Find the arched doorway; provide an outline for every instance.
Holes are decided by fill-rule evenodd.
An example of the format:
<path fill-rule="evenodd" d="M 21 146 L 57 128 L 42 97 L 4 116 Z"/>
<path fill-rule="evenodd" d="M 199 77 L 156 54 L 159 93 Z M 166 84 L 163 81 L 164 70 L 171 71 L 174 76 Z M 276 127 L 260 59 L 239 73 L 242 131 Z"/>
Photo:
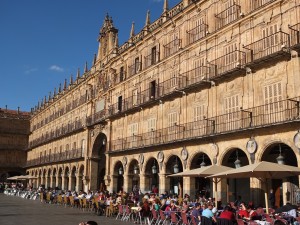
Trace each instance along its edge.
<path fill-rule="evenodd" d="M 52 181 L 51 186 L 52 188 L 56 188 L 56 183 L 57 171 L 55 167 L 53 170 L 52 177 Z"/>
<path fill-rule="evenodd" d="M 194 190 L 196 190 L 196 193 L 195 193 L 197 197 L 201 196 L 202 197 L 203 196 L 207 198 L 212 196 L 212 190 L 213 188 L 211 179 L 203 177 L 195 177 L 193 182 L 191 183 L 194 183 Z M 191 163 L 191 169 L 194 169 L 203 167 L 208 166 L 213 164 L 207 154 L 201 152 L 195 155 Z"/>
<path fill-rule="evenodd" d="M 91 187 L 91 189 L 95 189 L 100 190 L 98 189 L 106 190 L 105 181 L 105 177 L 106 169 L 105 171 L 106 165 L 106 158 L 105 154 L 106 150 L 106 146 L 107 138 L 105 134 L 101 133 L 97 136 L 97 137 L 94 143 L 91 158 L 92 168 L 98 168 L 96 169 L 98 170 L 91 174 L 91 179 L 98 181 L 94 183 L 96 183 L 96 187 Z"/>
<path fill-rule="evenodd" d="M 69 180 L 70 172 L 68 167 L 66 167 L 65 172 L 63 175 L 64 176 L 63 189 L 68 190 L 69 190 Z"/>
<path fill-rule="evenodd" d="M 76 174 L 76 167 L 73 167 L 71 173 L 71 178 L 70 176 L 71 180 L 70 182 L 71 182 L 70 186 L 71 184 L 70 190 L 71 188 L 71 191 L 77 190 L 76 185 L 76 179 L 77 181 Z"/>
<path fill-rule="evenodd" d="M 83 175 L 84 177 L 84 167 L 82 164 L 79 169 L 79 179 L 78 183 L 79 185 L 78 189 L 81 190 L 85 189 L 84 188 Z M 83 190 L 86 191 L 87 193 L 87 190 Z"/>
<path fill-rule="evenodd" d="M 152 158 L 151 158 L 147 161 L 145 169 L 145 177 L 146 175 L 145 184 L 145 189 L 151 192 L 153 192 L 158 193 L 159 187 L 159 166 L 157 161 L 154 157 Z"/>
<path fill-rule="evenodd" d="M 178 156 L 177 156 L 174 155 L 169 158 L 167 163 L 166 166 L 166 173 L 169 174 L 173 174 L 178 173 L 183 171 L 183 166 L 181 160 Z M 182 186 L 183 182 L 182 177 L 168 177 L 168 182 L 166 182 L 166 188 L 169 192 L 171 194 L 175 194 L 179 195 L 180 194 L 182 195 L 182 193 L 180 193 L 180 189 L 182 190 Z"/>
<path fill-rule="evenodd" d="M 298 176 L 289 177 L 284 179 L 272 179 L 268 181 L 269 192 L 271 188 L 275 195 L 275 207 L 279 207 L 283 205 L 287 201 L 297 205 L 300 201 L 297 197 L 300 195 L 299 190 L 299 181 Z M 293 150 L 287 145 L 283 143 L 274 143 L 267 148 L 264 152 L 261 160 L 275 163 L 284 164 L 298 167 L 297 158 Z M 272 206 L 271 201 L 269 206 Z"/>
<path fill-rule="evenodd" d="M 62 189 L 62 181 L 63 173 L 62 168 L 59 168 L 58 175 L 58 180 L 57 185 L 59 189 Z"/>
<path fill-rule="evenodd" d="M 221 192 L 223 202 L 235 202 L 236 198 L 237 200 L 239 195 L 242 197 L 242 201 L 248 203 L 252 198 L 250 190 L 250 178 L 241 178 L 243 179 L 224 179 L 222 183 L 223 189 L 222 194 Z M 229 150 L 225 155 L 223 159 L 222 165 L 228 167 L 237 168 L 242 166 L 249 165 L 249 162 L 247 156 L 243 150 L 236 148 Z M 225 180 L 225 184 L 224 181 Z"/>
<path fill-rule="evenodd" d="M 140 188 L 140 169 L 138 161 L 135 159 L 131 161 L 128 168 L 129 169 L 128 174 L 128 191 L 137 190 L 141 189 Z"/>
<path fill-rule="evenodd" d="M 120 162 L 122 161 L 119 161 L 115 164 L 113 177 L 114 181 L 114 188 L 113 186 L 114 191 L 118 192 L 123 191 L 124 181 L 124 168 L 122 163 Z"/>

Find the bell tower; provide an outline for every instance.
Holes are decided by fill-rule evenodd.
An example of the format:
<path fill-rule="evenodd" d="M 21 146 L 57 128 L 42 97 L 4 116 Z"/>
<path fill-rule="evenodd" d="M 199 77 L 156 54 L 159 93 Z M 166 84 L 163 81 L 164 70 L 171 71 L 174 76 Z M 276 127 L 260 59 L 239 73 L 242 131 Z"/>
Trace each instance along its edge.
<path fill-rule="evenodd" d="M 114 27 L 112 17 L 108 17 L 110 16 L 107 14 L 104 20 L 102 28 L 100 30 L 98 38 L 99 45 L 97 59 L 98 60 L 102 61 L 106 56 L 113 52 L 113 51 L 118 43 L 116 43 L 118 39 L 118 29 L 117 29 Z"/>

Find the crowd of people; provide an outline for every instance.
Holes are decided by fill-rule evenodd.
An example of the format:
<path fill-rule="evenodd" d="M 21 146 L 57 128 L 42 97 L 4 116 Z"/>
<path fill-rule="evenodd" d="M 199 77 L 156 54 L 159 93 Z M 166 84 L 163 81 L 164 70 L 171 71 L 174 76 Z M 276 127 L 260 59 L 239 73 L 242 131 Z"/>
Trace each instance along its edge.
<path fill-rule="evenodd" d="M 265 214 L 263 210 L 257 210 L 252 202 L 244 203 L 240 195 L 235 202 L 215 205 L 214 199 L 203 195 L 198 195 L 193 199 L 186 193 L 182 198 L 176 194 L 170 194 L 166 191 L 161 194 L 153 192 L 147 193 L 143 193 L 135 186 L 131 192 L 127 193 L 123 191 L 116 193 L 110 193 L 104 190 L 94 191 L 90 190 L 86 192 L 82 190 L 78 192 L 69 190 L 63 191 L 56 188 L 53 189 L 40 187 L 37 189 L 31 189 L 27 191 L 34 192 L 39 194 L 39 199 L 48 203 L 59 203 L 59 199 L 73 199 L 72 207 L 83 208 L 82 202 L 84 199 L 87 204 L 86 207 L 94 211 L 99 215 L 112 216 L 120 213 L 120 206 L 129 206 L 132 211 L 132 217 L 136 223 L 142 222 L 135 218 L 145 219 L 153 216 L 153 211 L 158 213 L 162 211 L 166 217 L 170 219 L 172 212 L 176 212 L 176 215 L 180 221 L 182 215 L 188 215 L 187 218 L 193 225 L 199 225 L 197 224 L 208 225 L 217 224 L 219 220 L 226 220 L 231 222 L 231 224 L 237 224 L 239 219 L 245 222 L 250 221 L 266 220 L 269 216 Z M 297 221 L 297 206 L 288 205 L 283 208 L 279 208 L 273 211 L 275 218 L 275 213 L 281 214 L 281 218 L 292 224 Z M 25 191 L 24 187 L 16 185 L 13 187 L 6 186 L 7 189 L 17 189 L 20 191 Z M 71 204 L 71 202 L 64 202 L 64 204 Z M 118 215 L 122 218 L 124 215 Z M 80 223 L 83 224 L 90 224 L 88 223 Z"/>

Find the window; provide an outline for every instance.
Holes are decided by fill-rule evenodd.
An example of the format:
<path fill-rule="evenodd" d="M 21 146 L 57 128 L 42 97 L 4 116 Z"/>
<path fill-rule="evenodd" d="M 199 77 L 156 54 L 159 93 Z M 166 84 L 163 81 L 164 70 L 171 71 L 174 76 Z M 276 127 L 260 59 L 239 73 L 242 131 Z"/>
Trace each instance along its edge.
<path fill-rule="evenodd" d="M 170 85 L 171 89 L 173 87 L 177 87 L 178 85 L 178 70 L 176 69 L 171 71 L 170 72 L 170 76 L 171 76 L 170 81 Z"/>
<path fill-rule="evenodd" d="M 133 106 L 138 105 L 138 90 L 136 89 L 132 91 L 132 102 Z"/>
<path fill-rule="evenodd" d="M 147 127 L 147 131 L 149 132 L 157 130 L 156 129 L 156 118 L 151 118 L 147 120 L 147 124 L 148 126 Z"/>
<path fill-rule="evenodd" d="M 122 111 L 122 96 L 119 96 L 118 99 L 118 111 Z"/>
<path fill-rule="evenodd" d="M 203 119 L 205 115 L 205 111 L 204 113 L 205 108 L 204 105 L 197 105 L 196 107 L 195 105 L 193 112 L 194 110 L 194 121 L 198 121 L 203 120 Z"/>
<path fill-rule="evenodd" d="M 154 65 L 157 61 L 157 52 L 156 47 L 153 47 L 151 50 L 151 65 Z"/>
<path fill-rule="evenodd" d="M 283 103 L 281 102 L 283 98 L 282 97 L 282 87 L 281 82 L 276 83 L 272 84 L 264 87 L 264 96 L 265 110 L 266 112 L 270 112 L 277 111 L 283 108 Z"/>
<path fill-rule="evenodd" d="M 274 25 L 267 27 L 263 29 L 262 30 L 262 35 L 264 39 L 263 45 L 264 49 L 267 49 L 273 46 L 274 46 L 278 45 L 280 41 L 278 33 L 276 36 L 277 30 L 278 32 L 277 24 L 274 24 Z"/>
<path fill-rule="evenodd" d="M 155 80 L 151 82 L 150 83 L 150 98 L 153 99 L 156 97 L 156 81 Z"/>
<path fill-rule="evenodd" d="M 134 66 L 135 66 L 134 69 L 134 74 L 138 73 L 140 70 L 140 61 L 138 56 L 136 59 L 135 57 Z"/>
<path fill-rule="evenodd" d="M 120 76 L 119 79 L 120 77 L 120 81 L 121 83 L 124 79 L 124 68 L 123 65 L 120 69 Z"/>
<path fill-rule="evenodd" d="M 228 114 L 232 113 L 233 112 L 239 111 L 239 95 L 235 95 L 225 98 L 225 113 Z"/>
<path fill-rule="evenodd" d="M 194 82 L 198 82 L 202 80 L 208 78 L 206 77 L 207 75 L 207 70 L 205 66 L 204 67 L 205 63 L 205 58 L 201 58 L 194 60 L 193 64 L 194 72 L 192 76 L 192 77 L 194 80 Z"/>
<path fill-rule="evenodd" d="M 176 130 L 176 126 L 178 123 L 177 112 L 171 112 L 173 113 L 169 113 L 168 116 L 168 122 L 169 132 L 175 132 Z"/>

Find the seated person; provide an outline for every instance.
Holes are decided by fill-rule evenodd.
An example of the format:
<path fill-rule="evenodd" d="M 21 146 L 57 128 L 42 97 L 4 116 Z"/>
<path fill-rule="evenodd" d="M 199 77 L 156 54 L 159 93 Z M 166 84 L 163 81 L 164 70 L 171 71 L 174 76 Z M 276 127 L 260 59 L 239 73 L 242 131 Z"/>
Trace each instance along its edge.
<path fill-rule="evenodd" d="M 202 212 L 202 217 L 206 217 L 207 219 L 212 220 L 213 223 L 216 223 L 217 222 L 216 218 L 213 213 L 212 210 L 213 206 L 212 203 L 207 203 L 206 207 Z"/>
<path fill-rule="evenodd" d="M 244 218 L 249 218 L 249 211 L 248 213 L 247 208 L 244 203 L 241 203 L 239 208 L 238 213 L 239 218 L 243 219 Z"/>
<path fill-rule="evenodd" d="M 200 203 L 196 203 L 191 213 L 191 217 L 192 215 L 195 219 L 196 224 L 200 224 L 201 220 L 201 216 L 200 211 L 201 206 Z"/>
<path fill-rule="evenodd" d="M 237 220 L 235 218 L 235 216 L 230 207 L 231 206 L 226 205 L 228 206 L 225 206 L 224 211 L 222 211 L 219 217 L 220 218 L 229 220 L 233 221 Z"/>

